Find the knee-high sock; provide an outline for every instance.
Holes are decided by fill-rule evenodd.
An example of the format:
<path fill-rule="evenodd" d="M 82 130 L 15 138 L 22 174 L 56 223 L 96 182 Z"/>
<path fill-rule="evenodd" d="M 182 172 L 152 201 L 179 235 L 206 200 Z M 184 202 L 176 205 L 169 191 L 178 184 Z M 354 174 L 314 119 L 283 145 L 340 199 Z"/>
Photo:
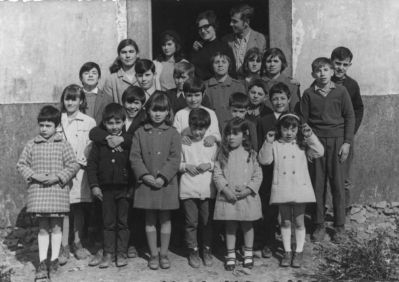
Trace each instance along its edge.
<path fill-rule="evenodd" d="M 47 256 L 49 244 L 49 235 L 47 232 L 44 234 L 39 233 L 38 236 L 38 242 L 39 254 L 39 258 L 40 262 L 47 259 Z"/>
<path fill-rule="evenodd" d="M 163 255 L 167 255 L 168 253 L 169 244 L 170 240 L 171 233 L 165 233 L 161 232 L 160 235 L 161 243 L 160 254 Z"/>
<path fill-rule="evenodd" d="M 53 261 L 58 258 L 61 244 L 62 238 L 62 233 L 60 232 L 56 232 L 51 234 L 51 247 L 52 251 L 51 256 L 51 261 Z"/>
<path fill-rule="evenodd" d="M 296 246 L 296 252 L 301 252 L 303 251 L 303 247 L 305 242 L 306 233 L 306 229 L 304 228 L 300 229 L 296 228 L 295 230 Z"/>
<path fill-rule="evenodd" d="M 285 252 L 291 252 L 291 227 L 285 228 L 286 227 L 281 227 L 281 232 L 283 243 L 284 248 Z"/>

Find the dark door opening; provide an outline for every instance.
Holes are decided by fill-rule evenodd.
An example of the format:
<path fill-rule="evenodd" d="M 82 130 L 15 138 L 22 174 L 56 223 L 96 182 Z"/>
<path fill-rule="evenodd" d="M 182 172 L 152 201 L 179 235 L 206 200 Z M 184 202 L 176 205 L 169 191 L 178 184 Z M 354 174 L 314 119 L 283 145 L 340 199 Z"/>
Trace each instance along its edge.
<path fill-rule="evenodd" d="M 190 53 L 193 42 L 199 38 L 195 24 L 196 17 L 200 12 L 211 9 L 215 11 L 217 15 L 219 24 L 219 28 L 217 36 L 221 38 L 232 31 L 229 25 L 230 21 L 230 8 L 241 3 L 246 3 L 253 7 L 255 11 L 254 16 L 251 22 L 251 27 L 255 30 L 264 34 L 268 42 L 269 34 L 269 21 L 268 0 L 252 0 L 248 1 L 236 0 L 152 0 L 152 4 L 153 58 L 155 58 L 161 53 L 161 47 L 159 41 L 159 35 L 164 31 L 168 29 L 173 29 L 181 36 L 183 43 L 183 49 L 186 55 Z"/>

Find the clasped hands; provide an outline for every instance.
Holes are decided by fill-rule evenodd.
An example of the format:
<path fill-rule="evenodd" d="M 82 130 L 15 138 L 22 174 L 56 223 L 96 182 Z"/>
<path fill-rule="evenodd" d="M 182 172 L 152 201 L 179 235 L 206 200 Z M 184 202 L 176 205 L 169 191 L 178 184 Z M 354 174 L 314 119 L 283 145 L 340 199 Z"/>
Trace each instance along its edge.
<path fill-rule="evenodd" d="M 142 179 L 145 184 L 155 189 L 160 189 L 164 186 L 165 182 L 163 178 L 159 177 L 155 178 L 155 177 L 149 174 L 148 174 L 144 176 L 143 175 Z"/>
<path fill-rule="evenodd" d="M 48 185 L 52 185 L 60 181 L 60 179 L 54 174 L 42 173 L 38 173 L 33 175 L 32 174 L 31 178 L 36 181 L 43 184 Z"/>
<path fill-rule="evenodd" d="M 235 202 L 242 199 L 247 197 L 248 196 L 252 193 L 252 190 L 244 185 L 238 186 L 234 186 L 234 190 L 233 190 L 228 187 L 227 187 L 222 191 L 224 194 L 228 202 L 234 203 Z"/>
<path fill-rule="evenodd" d="M 185 165 L 185 169 L 191 176 L 195 176 L 205 172 L 211 169 L 211 164 L 209 163 L 202 163 L 197 166 L 196 165 L 188 164 Z"/>

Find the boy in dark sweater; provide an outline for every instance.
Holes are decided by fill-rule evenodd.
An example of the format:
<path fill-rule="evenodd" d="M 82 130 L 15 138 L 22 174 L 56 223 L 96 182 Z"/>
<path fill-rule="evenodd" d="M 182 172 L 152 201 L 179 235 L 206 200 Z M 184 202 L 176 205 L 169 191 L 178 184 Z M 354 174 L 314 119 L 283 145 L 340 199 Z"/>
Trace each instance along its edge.
<path fill-rule="evenodd" d="M 333 50 L 331 55 L 331 59 L 334 69 L 334 74 L 331 80 L 335 83 L 344 86 L 347 90 L 350 96 L 352 103 L 354 111 L 355 117 L 355 122 L 354 135 L 358 131 L 363 117 L 364 109 L 363 102 L 360 93 L 360 89 L 358 83 L 354 79 L 347 75 L 347 71 L 351 64 L 353 58 L 353 54 L 348 48 L 344 47 L 338 47 Z M 345 180 L 346 213 L 348 213 L 350 209 L 350 192 L 352 189 L 352 163 L 354 152 L 354 144 L 352 144 L 348 158 L 346 162 L 347 168 L 346 170 L 347 174 Z"/>
<path fill-rule="evenodd" d="M 325 194 L 327 186 L 327 177 L 330 183 L 333 201 L 334 221 L 336 231 L 335 235 L 340 235 L 344 231 L 345 217 L 345 198 L 344 183 L 346 163 L 353 140 L 355 123 L 355 117 L 351 100 L 346 88 L 331 81 L 334 71 L 331 61 L 327 58 L 322 57 L 315 59 L 312 63 L 312 75 L 315 79 L 315 83 L 304 92 L 300 105 L 304 122 L 309 124 L 322 143 L 325 149 L 325 155 L 312 161 L 310 168 L 311 175 L 316 197 L 316 211 L 315 218 L 316 228 L 313 234 L 313 241 L 319 241 L 323 240 L 325 234 L 324 221 Z M 339 239 L 339 236 L 335 236 L 333 239 Z"/>

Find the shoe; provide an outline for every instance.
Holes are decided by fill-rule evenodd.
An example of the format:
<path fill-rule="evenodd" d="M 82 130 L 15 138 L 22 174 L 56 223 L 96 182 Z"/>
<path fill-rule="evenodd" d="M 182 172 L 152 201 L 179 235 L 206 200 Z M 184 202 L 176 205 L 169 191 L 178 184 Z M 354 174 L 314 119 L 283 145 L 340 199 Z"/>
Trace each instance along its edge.
<path fill-rule="evenodd" d="M 342 242 L 344 238 L 345 234 L 345 227 L 343 226 L 337 226 L 336 225 L 334 234 L 332 238 L 332 242 L 338 244 Z"/>
<path fill-rule="evenodd" d="M 99 265 L 99 268 L 107 268 L 111 266 L 112 262 L 112 255 L 108 253 L 107 253 L 105 254 L 104 254 Z"/>
<path fill-rule="evenodd" d="M 93 256 L 92 257 L 88 264 L 90 266 L 95 266 L 99 265 L 102 259 L 103 255 L 103 249 L 99 249 L 95 255 Z"/>
<path fill-rule="evenodd" d="M 84 248 L 83 247 L 81 243 L 81 242 L 74 244 L 74 251 L 75 257 L 79 260 L 83 260 L 87 258 L 88 250 Z"/>
<path fill-rule="evenodd" d="M 62 266 L 66 264 L 69 259 L 70 255 L 70 250 L 69 245 L 65 246 L 61 246 L 61 247 L 58 259 L 60 265 Z"/>
<path fill-rule="evenodd" d="M 236 263 L 236 258 L 234 257 L 225 257 L 225 262 L 224 267 L 226 271 L 233 271 L 235 269 Z"/>
<path fill-rule="evenodd" d="M 138 255 L 138 253 L 135 247 L 136 246 L 129 246 L 127 254 L 128 259 L 129 258 L 136 258 Z"/>
<path fill-rule="evenodd" d="M 200 260 L 199 253 L 198 249 L 191 249 L 189 254 L 188 261 L 189 261 L 189 265 L 194 268 L 199 268 L 200 266 Z"/>
<path fill-rule="evenodd" d="M 272 251 L 266 244 L 262 250 L 262 257 L 265 258 L 271 258 L 272 256 Z"/>
<path fill-rule="evenodd" d="M 294 252 L 292 256 L 292 261 L 291 266 L 295 268 L 300 268 L 302 266 L 303 262 L 303 252 Z"/>
<path fill-rule="evenodd" d="M 47 279 L 48 277 L 48 268 L 46 262 L 46 260 L 44 260 L 40 262 L 36 270 L 35 279 Z"/>
<path fill-rule="evenodd" d="M 291 265 L 291 261 L 292 257 L 291 252 L 285 252 L 281 260 L 280 265 L 282 267 L 287 267 Z"/>
<path fill-rule="evenodd" d="M 167 255 L 161 255 L 159 260 L 160 264 L 160 267 L 163 269 L 169 269 L 170 267 L 170 261 Z"/>
<path fill-rule="evenodd" d="M 148 262 L 148 267 L 152 270 L 157 270 L 159 267 L 159 257 L 157 256 L 151 256 Z"/>
<path fill-rule="evenodd" d="M 204 247 L 203 250 L 203 262 L 205 266 L 210 267 L 213 265 L 213 257 L 211 251 L 212 250 L 208 247 Z"/>
<path fill-rule="evenodd" d="M 244 260 L 243 265 L 244 268 L 252 269 L 254 265 L 254 263 L 253 256 L 244 256 Z"/>
<path fill-rule="evenodd" d="M 325 229 L 323 224 L 319 224 L 316 228 L 312 235 L 312 241 L 315 242 L 319 242 L 323 241 L 326 233 Z"/>
<path fill-rule="evenodd" d="M 118 267 L 122 267 L 127 265 L 128 263 L 126 254 L 118 254 L 116 258 L 116 266 Z"/>
<path fill-rule="evenodd" d="M 50 278 L 55 275 L 58 270 L 59 266 L 59 262 L 58 259 L 54 259 L 56 260 L 50 261 L 49 270 L 49 272 Z"/>

